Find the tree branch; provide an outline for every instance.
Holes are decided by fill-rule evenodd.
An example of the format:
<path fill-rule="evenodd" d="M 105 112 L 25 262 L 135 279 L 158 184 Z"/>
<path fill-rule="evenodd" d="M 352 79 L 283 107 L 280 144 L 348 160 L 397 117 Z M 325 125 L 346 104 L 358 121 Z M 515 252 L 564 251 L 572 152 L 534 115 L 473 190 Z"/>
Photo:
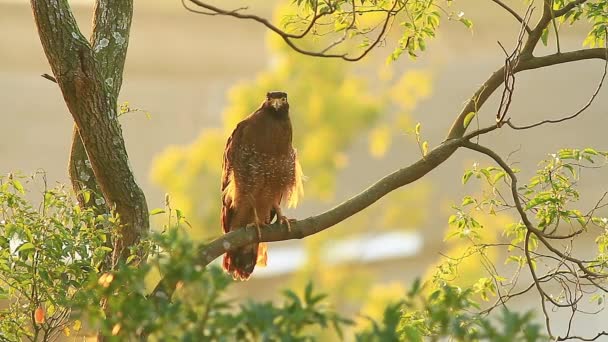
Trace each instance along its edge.
<path fill-rule="evenodd" d="M 529 56 L 525 57 L 521 56 L 519 62 L 515 68 L 514 73 L 566 63 L 591 59 L 606 59 L 606 49 L 602 48 L 595 48 L 591 49 L 584 49 L 563 53 L 559 53 L 538 57 Z M 461 137 L 467 129 L 464 126 L 464 121 L 469 112 L 473 112 L 477 113 L 481 107 L 493 93 L 493 92 L 504 83 L 505 69 L 504 66 L 493 73 L 489 79 L 477 90 L 473 96 L 467 103 L 453 124 L 448 134 L 447 139 L 453 139 Z"/>
<path fill-rule="evenodd" d="M 93 30 L 90 43 L 93 49 L 94 56 L 99 65 L 103 80 L 114 96 L 118 96 L 121 87 L 124 67 L 129 41 L 130 30 L 133 12 L 133 4 L 132 0 L 127 1 L 123 0 L 98 0 L 95 4 L 95 12 L 93 22 Z"/>
<path fill-rule="evenodd" d="M 566 4 L 563 8 L 556 10 L 554 10 L 554 14 L 555 18 L 561 17 L 571 10 L 575 8 L 575 7 L 583 4 L 587 2 L 589 0 L 576 0 Z"/>
<path fill-rule="evenodd" d="M 543 10 L 540 18 L 536 25 L 529 34 L 529 37 L 522 50 L 522 56 L 532 56 L 535 48 L 542 35 L 543 31 L 547 27 L 551 20 L 561 17 L 577 6 L 587 2 L 587 0 L 576 0 L 565 5 L 561 8 L 556 10 L 552 9 L 553 0 L 543 0 Z"/>
<path fill-rule="evenodd" d="M 197 6 L 211 12 L 197 11 L 185 5 L 185 0 L 181 0 L 185 8 L 192 12 L 207 15 L 222 15 L 234 17 L 239 19 L 252 20 L 261 24 L 281 37 L 288 46 L 298 53 L 309 56 L 328 58 L 336 58 L 351 62 L 358 61 L 364 58 L 374 48 L 382 41 L 390 26 L 393 17 L 405 7 L 405 2 L 402 7 L 396 8 L 400 1 L 395 0 L 391 8 L 385 11 L 386 16 L 382 22 L 379 34 L 361 53 L 353 57 L 346 54 L 331 54 L 325 53 L 336 45 L 335 42 L 320 51 L 311 51 L 301 48 L 292 41 L 294 40 L 304 38 L 311 30 L 319 18 L 334 13 L 337 8 L 332 8 L 328 11 L 317 13 L 317 7 L 315 4 L 314 13 L 311 21 L 301 33 L 297 34 L 289 33 L 279 28 L 266 19 L 256 15 L 240 13 L 241 8 L 236 10 L 225 10 L 207 3 L 200 0 L 187 0 Z M 353 2 L 352 12 L 354 17 L 358 13 L 356 10 Z"/>
<path fill-rule="evenodd" d="M 252 20 L 262 24 L 274 32 L 285 38 L 301 39 L 307 35 L 314 26 L 318 19 L 329 14 L 334 13 L 336 9 L 334 8 L 329 11 L 318 13 L 318 2 L 315 2 L 313 10 L 314 15 L 309 24 L 301 33 L 295 34 L 287 33 L 274 25 L 266 19 L 255 15 L 239 13 L 242 9 L 246 11 L 247 7 L 243 7 L 235 10 L 224 10 L 218 7 L 196 0 L 189 0 L 194 4 L 212 12 L 206 12 L 196 11 L 186 5 L 186 0 L 182 0 L 182 4 L 184 8 L 195 13 L 212 16 L 217 15 L 231 16 L 236 18 L 243 19 Z"/>
<path fill-rule="evenodd" d="M 508 12 L 517 20 L 523 25 L 527 33 L 529 34 L 531 33 L 531 29 L 525 20 L 520 15 L 507 5 L 503 2 L 500 0 L 491 0 L 495 3 L 504 9 Z"/>
<path fill-rule="evenodd" d="M 533 124 L 522 126 L 518 126 L 514 124 L 509 121 L 506 122 L 512 129 L 519 130 L 523 130 L 532 128 L 546 124 L 553 124 L 562 122 L 573 119 L 577 117 L 590 107 L 599 93 L 602 87 L 606 77 L 608 70 L 608 49 L 604 49 L 604 57 L 605 61 L 602 75 L 596 89 L 587 102 L 578 110 L 574 113 L 568 116 L 558 119 L 550 120 L 552 119 L 543 120 L 539 122 Z"/>

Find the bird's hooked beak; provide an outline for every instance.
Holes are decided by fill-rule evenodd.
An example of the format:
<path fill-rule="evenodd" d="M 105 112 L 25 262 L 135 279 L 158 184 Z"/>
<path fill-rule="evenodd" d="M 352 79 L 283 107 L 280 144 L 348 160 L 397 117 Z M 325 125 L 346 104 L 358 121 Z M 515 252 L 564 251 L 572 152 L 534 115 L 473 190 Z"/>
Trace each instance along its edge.
<path fill-rule="evenodd" d="M 275 108 L 275 110 L 279 110 L 279 109 L 283 104 L 283 99 L 279 98 L 273 98 L 275 99 L 270 99 L 270 102 L 271 106 Z"/>

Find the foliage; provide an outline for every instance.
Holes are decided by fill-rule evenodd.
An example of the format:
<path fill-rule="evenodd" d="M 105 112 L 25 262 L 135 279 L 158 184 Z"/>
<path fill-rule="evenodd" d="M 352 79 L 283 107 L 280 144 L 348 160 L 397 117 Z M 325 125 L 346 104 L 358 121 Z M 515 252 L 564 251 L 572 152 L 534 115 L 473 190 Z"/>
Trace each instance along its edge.
<path fill-rule="evenodd" d="M 532 313 L 519 314 L 503 309 L 501 315 L 497 318 L 498 324 L 493 320 L 483 315 L 470 312 L 479 309 L 479 305 L 471 299 L 473 293 L 472 289 L 462 289 L 448 285 L 441 286 L 425 297 L 423 289 L 419 283 L 415 283 L 403 303 L 403 312 L 398 330 L 401 335 L 402 340 L 413 341 L 423 341 L 430 337 L 432 341 L 441 338 L 451 338 L 458 341 L 536 341 L 544 338 L 540 332 L 541 326 L 534 322 Z"/>
<path fill-rule="evenodd" d="M 591 47 L 599 46 L 603 46 L 606 38 L 606 30 L 608 27 L 608 3 L 605 1 L 599 0 L 597 1 L 591 1 L 583 5 L 577 6 L 566 14 L 560 19 L 560 23 L 566 22 L 572 25 L 582 18 L 586 18 L 592 25 L 591 29 L 585 39 L 583 45 Z M 562 8 L 568 1 L 563 0 L 557 0 L 553 2 L 553 8 L 556 9 Z"/>
<path fill-rule="evenodd" d="M 525 184 L 517 187 L 515 191 L 521 202 L 521 209 L 510 199 L 514 180 L 509 176 L 509 172 L 519 172 L 516 168 L 480 167 L 476 164 L 464 173 L 463 183 L 468 183 L 470 179 L 479 179 L 487 190 L 480 196 L 465 196 L 460 206 L 453 206 L 457 212 L 448 219 L 451 227 L 447 238 L 460 240 L 467 247 L 442 262 L 433 276 L 436 286 L 451 286 L 460 275 L 458 269 L 470 264 L 482 266 L 468 290 L 486 302 L 491 300 L 496 302 L 482 311 L 489 312 L 512 298 L 529 291 L 517 292 L 515 288 L 520 288 L 520 275 L 525 267 L 531 272 L 541 297 L 554 307 L 555 312 L 566 307 L 573 316 L 579 311 L 592 311 L 603 308 L 604 286 L 607 274 L 605 265 L 607 245 L 606 230 L 608 219 L 599 214 L 605 204 L 606 193 L 590 208 L 583 210 L 578 202 L 581 198 L 578 188 L 583 171 L 589 173 L 608 166 L 608 153 L 589 148 L 579 149 L 561 149 L 541 162 L 535 175 Z M 481 215 L 497 217 L 508 211 L 514 211 L 522 218 L 515 222 L 502 220 L 502 239 L 488 239 L 486 225 L 479 223 Z M 597 249 L 595 257 L 586 256 L 585 260 L 576 259 L 576 238 L 584 234 L 595 239 Z M 497 252 L 502 257 L 505 265 L 510 266 L 503 270 L 498 269 Z M 531 227 L 539 232 L 531 231 L 523 217 L 530 220 Z M 573 264 L 560 262 L 564 258 Z M 574 287 L 584 290 L 577 291 Z"/>
<path fill-rule="evenodd" d="M 316 0 L 294 0 L 292 5 L 298 9 L 296 13 L 283 16 L 281 23 L 287 33 L 301 33 L 310 23 L 310 18 L 314 17 L 315 9 L 317 14 L 323 14 L 312 30 L 314 36 L 322 36 L 335 35 L 339 44 L 328 45 L 338 52 L 364 52 L 374 43 L 382 41 L 388 36 L 396 40 L 395 48 L 387 58 L 388 62 L 397 60 L 404 52 L 410 57 L 416 59 L 420 53 L 425 51 L 429 41 L 437 36 L 440 23 L 444 20 L 461 22 L 467 29 L 473 30 L 473 21 L 461 11 L 454 8 L 455 0 L 384 0 L 366 1 L 334 0 L 320 2 Z M 608 24 L 608 3 L 604 0 L 592 0 L 575 6 L 569 11 L 557 19 L 553 29 L 558 32 L 564 22 L 572 26 L 583 18 L 591 23 L 591 27 L 583 42 L 584 47 L 604 46 Z M 552 10 L 557 11 L 574 2 L 569 0 L 553 0 Z M 542 35 L 542 42 L 547 46 L 550 29 L 546 27 Z M 381 29 L 384 22 L 389 22 L 384 33 Z"/>
<path fill-rule="evenodd" d="M 75 203 L 70 192 L 62 186 L 48 189 L 45 181 L 41 184 L 35 176 L 25 177 L 18 174 L 10 174 L 6 176 L 0 176 L 0 304 L 0 339 L 19 340 L 27 337 L 36 340 L 41 339 L 46 340 L 54 337 L 62 331 L 67 334 L 71 330 L 79 330 L 80 322 L 70 319 L 71 309 L 76 296 L 90 277 L 102 264 L 111 248 L 107 246 L 107 236 L 115 225 L 113 219 L 95 215 L 92 209 L 82 209 Z M 40 203 L 36 205 L 29 203 L 25 189 L 30 184 L 34 186 L 42 186 Z M 90 194 L 86 193 L 85 198 L 92 201 Z"/>
<path fill-rule="evenodd" d="M 324 15 L 317 21 L 313 34 L 319 36 L 336 35 L 343 44 L 336 48 L 338 44 L 328 45 L 337 52 L 354 51 L 362 53 L 387 35 L 391 35 L 398 38 L 393 50 L 388 57 L 388 61 L 395 61 L 405 52 L 412 58 L 416 58 L 420 52 L 425 52 L 428 41 L 436 36 L 442 17 L 461 22 L 467 28 L 472 29 L 472 21 L 466 18 L 463 13 L 452 9 L 452 0 L 435 1 L 421 0 L 406 1 L 402 0 L 359 1 L 341 0 L 324 1 L 320 2 L 316 0 L 295 0 L 292 4 L 298 7 L 294 14 L 283 15 L 281 22 L 283 27 L 289 33 L 298 33 L 308 26 L 311 18 L 315 12 Z M 385 21 L 390 24 L 384 26 Z"/>
<path fill-rule="evenodd" d="M 141 242 L 132 252 L 136 255 L 137 249 L 144 248 L 151 256 L 147 264 L 122 264 L 109 271 L 99 270 L 111 248 L 105 246 L 107 234 L 113 234 L 114 218 L 95 216 L 92 209 L 80 209 L 73 197 L 61 186 L 51 189 L 44 189 L 42 202 L 37 209 L 27 200 L 26 186 L 34 183 L 35 177 L 27 178 L 15 174 L 0 178 L 0 220 L 0 301 L 4 307 L 0 312 L 0 339 L 14 341 L 28 337 L 33 340 L 54 340 L 62 333 L 67 336 L 79 334 L 81 329 L 97 327 L 106 335 L 124 338 L 137 336 L 144 332 L 162 340 L 195 340 L 202 336 L 222 341 L 234 336 L 249 340 L 289 340 L 296 341 L 310 339 L 310 327 L 333 327 L 341 335 L 343 326 L 352 322 L 331 310 L 324 302 L 325 296 L 314 292 L 311 283 L 307 286 L 302 297 L 289 290 L 284 291 L 284 301 L 280 306 L 269 302 L 249 302 L 238 305 L 227 297 L 226 290 L 232 282 L 217 266 L 205 270 L 194 262 L 198 248 L 176 228 Z M 153 267 L 158 267 L 163 274 L 180 280 L 178 292 L 172 302 L 162 298 L 149 298 L 146 279 Z M 99 306 L 101 302 L 105 303 L 110 316 Z"/>
<path fill-rule="evenodd" d="M 135 338 L 143 333 L 158 340 L 197 340 L 201 338 L 220 341 L 231 340 L 236 337 L 240 340 L 286 340 L 297 341 L 310 339 L 311 327 L 333 327 L 340 334 L 342 326 L 351 322 L 332 311 L 324 302 L 325 296 L 314 292 L 311 283 L 307 286 L 302 297 L 289 290 L 284 291 L 282 304 L 249 301 L 238 305 L 226 295 L 226 291 L 233 282 L 217 266 L 210 266 L 207 270 L 195 265 L 197 249 L 189 239 L 173 228 L 168 233 L 154 236 L 152 245 L 160 252 L 153 255 L 148 264 L 136 267 L 123 265 L 114 271 L 91 281 L 82 293 L 80 305 L 95 326 L 99 326 L 104 334 L 121 338 Z M 179 279 L 177 293 L 171 302 L 162 297 L 148 297 L 145 284 L 146 274 L 156 265 L 167 278 Z M 95 303 L 106 300 L 110 312 L 119 313 L 107 317 Z"/>
<path fill-rule="evenodd" d="M 27 200 L 26 186 L 35 184 L 35 179 L 11 175 L 3 178 L 0 186 L 3 206 L 0 275 L 3 298 L 9 306 L 1 311 L 0 337 L 8 341 L 19 340 L 27 336 L 33 340 L 54 340 L 62 333 L 67 336 L 86 335 L 96 328 L 112 340 L 132 339 L 144 335 L 161 340 L 196 340 L 202 338 L 220 341 L 233 339 L 256 341 L 260 340 L 303 341 L 315 340 L 321 329 L 333 329 L 337 337 L 343 337 L 345 328 L 352 331 L 353 321 L 339 314 L 327 305 L 326 295 L 314 292 L 311 282 L 306 286 L 301 296 L 290 290 L 283 291 L 283 298 L 279 303 L 252 301 L 237 304 L 229 295 L 229 287 L 233 282 L 217 267 L 201 268 L 196 261 L 202 246 L 197 246 L 178 228 L 173 228 L 162 234 L 155 234 L 132 249 L 134 256 L 143 248 L 150 256 L 146 264 L 121 264 L 108 271 L 99 271 L 110 249 L 104 245 L 108 234 L 114 234 L 115 219 L 108 217 L 95 217 L 90 209 L 79 209 L 74 198 L 61 187 L 43 190 L 43 202 L 37 210 Z M 463 330 L 460 324 L 452 324 L 450 320 L 478 327 L 481 333 L 472 336 L 515 336 L 520 331 L 535 331 L 528 321 L 529 316 L 504 315 L 504 334 L 484 317 L 467 315 L 464 311 L 476 306 L 469 298 L 470 290 L 463 294 L 447 286 L 427 297 L 417 282 L 406 299 L 387 303 L 380 322 L 368 317 L 369 326 L 358 332 L 352 332 L 356 341 L 386 341 L 404 339 L 410 340 L 414 336 L 442 336 Z M 150 297 L 146 280 L 155 268 L 168 279 L 178 280 L 176 293 L 171 301 L 162 296 Z M 105 311 L 98 303 L 105 303 Z M 423 308 L 416 303 L 427 303 Z"/>

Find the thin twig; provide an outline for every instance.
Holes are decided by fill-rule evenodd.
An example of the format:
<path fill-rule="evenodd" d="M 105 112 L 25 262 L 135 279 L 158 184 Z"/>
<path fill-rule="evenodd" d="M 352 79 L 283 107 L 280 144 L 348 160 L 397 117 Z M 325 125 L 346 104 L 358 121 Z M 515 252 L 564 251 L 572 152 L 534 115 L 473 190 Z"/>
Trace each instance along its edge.
<path fill-rule="evenodd" d="M 57 83 L 57 82 L 56 78 L 52 76 L 47 73 L 45 73 L 40 76 L 52 82 Z"/>
<path fill-rule="evenodd" d="M 186 0 L 182 0 L 182 3 L 189 11 L 205 15 L 222 15 L 234 17 L 240 19 L 253 20 L 263 25 L 280 36 L 287 45 L 294 50 L 304 55 L 316 57 L 331 58 L 336 58 L 352 62 L 361 60 L 371 52 L 384 38 L 395 15 L 403 9 L 408 1 L 403 2 L 403 6 L 397 7 L 402 1 L 395 0 L 391 8 L 386 11 L 386 17 L 383 19 L 380 31 L 376 38 L 359 54 L 353 57 L 346 54 L 328 54 L 327 51 L 334 47 L 336 43 L 332 43 L 327 47 L 318 51 L 310 51 L 302 48 L 295 44 L 293 40 L 304 38 L 312 29 L 319 18 L 334 13 L 337 9 L 330 6 L 330 11 L 317 13 L 317 8 L 314 9 L 314 15 L 311 21 L 304 31 L 298 34 L 289 33 L 281 29 L 266 19 L 256 15 L 250 14 L 245 14 L 240 12 L 241 9 L 233 10 L 225 10 L 200 0 L 187 0 L 193 4 L 208 11 L 201 11 L 190 8 L 184 4 Z M 357 12 L 353 7 L 353 17 Z"/>
<path fill-rule="evenodd" d="M 492 0 L 492 1 L 500 6 L 507 11 L 516 19 L 523 25 L 527 33 L 531 33 L 531 28 L 529 27 L 528 22 L 523 19 L 519 14 L 503 2 L 500 0 Z"/>
<path fill-rule="evenodd" d="M 602 75 L 596 89 L 590 98 L 584 106 L 574 113 L 568 116 L 564 117 L 560 119 L 550 120 L 544 120 L 536 123 L 524 126 L 518 126 L 514 124 L 508 120 L 507 123 L 512 129 L 519 130 L 523 130 L 532 128 L 546 124 L 552 124 L 559 123 L 576 118 L 578 116 L 583 113 L 586 109 L 590 107 L 599 93 L 602 87 L 608 72 L 608 45 L 604 48 L 606 53 L 604 66 Z M 606 44 L 608 44 L 607 40 Z"/>

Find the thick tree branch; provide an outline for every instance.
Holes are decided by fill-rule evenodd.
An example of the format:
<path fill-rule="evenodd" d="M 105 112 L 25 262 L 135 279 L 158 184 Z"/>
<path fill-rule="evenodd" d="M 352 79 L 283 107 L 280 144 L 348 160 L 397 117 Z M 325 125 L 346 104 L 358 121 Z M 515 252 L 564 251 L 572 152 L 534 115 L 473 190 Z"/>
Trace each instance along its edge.
<path fill-rule="evenodd" d="M 122 0 L 100 0 L 95 2 L 95 12 L 93 22 L 93 31 L 90 43 L 93 49 L 95 58 L 99 64 L 104 82 L 111 91 L 114 96 L 118 96 L 122 83 L 123 72 L 129 41 L 130 30 L 133 12 L 133 2 Z"/>

